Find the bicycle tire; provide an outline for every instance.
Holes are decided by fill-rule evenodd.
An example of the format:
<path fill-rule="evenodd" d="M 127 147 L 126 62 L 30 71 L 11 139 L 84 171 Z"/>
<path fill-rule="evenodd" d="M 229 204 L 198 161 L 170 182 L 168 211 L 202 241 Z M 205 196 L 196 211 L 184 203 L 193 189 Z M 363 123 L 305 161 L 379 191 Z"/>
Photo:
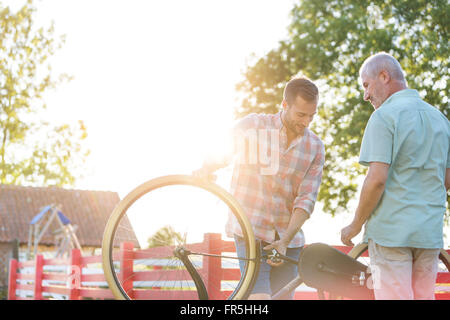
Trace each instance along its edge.
<path fill-rule="evenodd" d="M 252 228 L 243 210 L 240 205 L 232 195 L 216 184 L 192 176 L 184 175 L 169 175 L 156 178 L 148 181 L 135 188 L 119 202 L 111 214 L 108 220 L 104 231 L 102 243 L 102 261 L 105 278 L 115 298 L 121 300 L 128 300 L 132 299 L 122 285 L 114 269 L 113 252 L 115 234 L 119 223 L 126 213 L 129 207 L 142 197 L 157 189 L 169 186 L 179 185 L 195 187 L 206 191 L 215 196 L 225 203 L 238 222 L 241 228 L 246 246 L 247 258 L 246 266 L 237 285 L 228 298 L 236 300 L 246 299 L 251 290 L 258 271 L 259 263 L 259 255 L 256 249 L 257 247 Z"/>
<path fill-rule="evenodd" d="M 362 242 L 353 247 L 348 254 L 350 256 L 355 259 L 357 259 L 361 257 L 367 250 L 368 252 L 368 244 L 363 242 Z M 447 272 L 450 272 L 450 255 L 444 249 L 440 249 L 439 259 L 440 261 L 447 270 Z"/>

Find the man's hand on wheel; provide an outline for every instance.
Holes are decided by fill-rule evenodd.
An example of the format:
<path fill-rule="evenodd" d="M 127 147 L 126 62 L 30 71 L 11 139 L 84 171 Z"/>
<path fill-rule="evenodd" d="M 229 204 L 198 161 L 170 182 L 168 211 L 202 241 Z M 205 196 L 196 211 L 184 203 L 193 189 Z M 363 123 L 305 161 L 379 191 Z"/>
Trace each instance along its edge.
<path fill-rule="evenodd" d="M 192 172 L 192 175 L 197 178 L 208 181 L 213 182 L 215 182 L 217 177 L 215 176 L 211 170 L 204 167 L 201 168 Z"/>

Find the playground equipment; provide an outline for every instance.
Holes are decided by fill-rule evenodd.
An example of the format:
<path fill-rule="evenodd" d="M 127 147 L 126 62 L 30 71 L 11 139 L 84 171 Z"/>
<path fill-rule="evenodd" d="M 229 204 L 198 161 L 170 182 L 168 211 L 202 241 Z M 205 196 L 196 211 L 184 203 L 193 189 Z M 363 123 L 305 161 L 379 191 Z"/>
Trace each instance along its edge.
<path fill-rule="evenodd" d="M 76 248 L 81 251 L 81 247 L 78 239 L 75 233 L 77 228 L 77 225 L 72 225 L 70 220 L 63 214 L 57 205 L 52 204 L 45 207 L 32 219 L 30 223 L 27 257 L 28 260 L 31 256 L 35 257 L 37 253 L 39 243 L 40 243 L 46 233 L 51 233 L 55 239 L 55 258 L 59 258 L 70 254 L 70 250 Z"/>

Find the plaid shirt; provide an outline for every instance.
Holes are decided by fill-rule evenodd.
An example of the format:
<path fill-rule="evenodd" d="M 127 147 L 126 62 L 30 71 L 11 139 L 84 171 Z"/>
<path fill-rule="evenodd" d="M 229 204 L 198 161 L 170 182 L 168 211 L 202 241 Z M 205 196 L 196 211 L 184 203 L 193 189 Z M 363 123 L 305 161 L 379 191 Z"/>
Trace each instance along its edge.
<path fill-rule="evenodd" d="M 270 243 L 274 241 L 276 232 L 281 237 L 286 232 L 292 212 L 297 208 L 301 208 L 311 215 L 313 211 L 321 181 L 325 155 L 324 144 L 313 132 L 306 128 L 303 137 L 296 137 L 288 147 L 286 129 L 281 120 L 281 112 L 272 115 L 260 114 L 251 114 L 240 120 L 234 128 L 234 153 L 238 155 L 235 159 L 233 175 L 231 183 L 231 192 L 243 208 L 253 228 L 256 239 L 263 240 Z M 235 234 L 242 235 L 239 227 L 234 216 L 230 214 L 226 227 L 226 234 L 231 237 Z M 304 245 L 305 241 L 303 233 L 301 229 L 290 242 L 289 247 L 300 247 Z"/>

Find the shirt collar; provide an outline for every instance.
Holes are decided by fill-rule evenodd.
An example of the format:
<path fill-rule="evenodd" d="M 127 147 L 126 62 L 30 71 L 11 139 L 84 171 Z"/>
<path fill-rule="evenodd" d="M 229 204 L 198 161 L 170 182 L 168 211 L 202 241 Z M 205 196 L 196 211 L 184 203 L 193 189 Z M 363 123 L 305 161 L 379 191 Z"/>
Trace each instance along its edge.
<path fill-rule="evenodd" d="M 281 130 L 284 127 L 281 117 L 283 111 L 282 110 L 280 111 L 276 114 L 275 121 L 275 126 L 276 128 Z"/>
<path fill-rule="evenodd" d="M 417 90 L 413 89 L 403 89 L 391 95 L 389 98 L 385 100 L 381 106 L 385 105 L 386 104 L 395 99 L 402 97 L 416 97 L 420 98 L 420 96 Z"/>

